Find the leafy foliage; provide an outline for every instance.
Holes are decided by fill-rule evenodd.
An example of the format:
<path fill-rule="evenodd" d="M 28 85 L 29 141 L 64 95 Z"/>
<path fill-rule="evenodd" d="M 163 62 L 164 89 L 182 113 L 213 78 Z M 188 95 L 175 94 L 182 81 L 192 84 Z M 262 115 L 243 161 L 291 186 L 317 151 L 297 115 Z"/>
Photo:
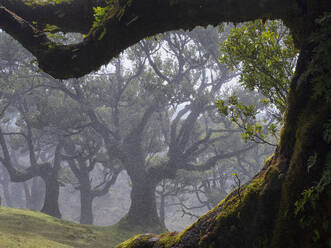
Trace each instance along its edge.
<path fill-rule="evenodd" d="M 227 102 L 221 100 L 216 103 L 221 113 L 230 117 L 243 131 L 243 139 L 269 143 L 266 139 L 266 134 L 276 135 L 278 127 L 278 123 L 281 123 L 283 114 L 285 110 L 286 100 L 289 87 L 289 82 L 293 75 L 297 57 L 297 51 L 294 46 L 293 41 L 287 29 L 278 21 L 271 21 L 265 22 L 258 20 L 253 22 L 249 22 L 232 29 L 226 41 L 221 44 L 221 53 L 220 62 L 225 64 L 232 70 L 240 74 L 239 83 L 247 89 L 253 92 L 257 92 L 265 96 L 260 101 L 259 106 L 251 105 L 248 106 L 238 100 L 235 95 L 231 96 Z M 264 121 L 260 121 L 263 116 Z M 258 114 L 260 118 L 256 118 Z"/>
<path fill-rule="evenodd" d="M 95 28 L 101 26 L 106 20 L 115 16 L 119 19 L 123 16 L 124 13 L 126 8 L 130 6 L 132 2 L 132 0 L 128 0 L 124 5 L 121 5 L 121 1 L 119 0 L 108 0 L 106 6 L 104 7 L 98 6 L 93 8 L 94 12 L 94 17 L 95 19 L 92 27 Z"/>
<path fill-rule="evenodd" d="M 294 67 L 296 63 L 297 50 L 294 47 L 293 41 L 287 29 L 278 21 L 269 21 L 265 23 L 258 19 L 257 21 L 246 23 L 240 27 L 232 29 L 226 41 L 221 46 L 221 50 L 223 54 L 220 58 L 220 62 L 227 64 L 233 70 L 241 72 L 239 82 L 250 90 L 257 90 L 265 96 L 269 102 L 282 112 L 285 110 L 286 98 L 290 80 L 294 73 Z"/>

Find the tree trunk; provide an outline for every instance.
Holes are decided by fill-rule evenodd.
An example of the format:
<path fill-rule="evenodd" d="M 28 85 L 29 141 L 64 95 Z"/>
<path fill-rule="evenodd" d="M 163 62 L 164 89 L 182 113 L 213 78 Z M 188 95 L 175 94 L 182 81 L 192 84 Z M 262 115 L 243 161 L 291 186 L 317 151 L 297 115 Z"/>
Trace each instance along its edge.
<path fill-rule="evenodd" d="M 17 208 L 25 208 L 26 206 L 25 195 L 24 197 L 23 187 L 22 183 L 15 182 L 10 184 L 10 197 L 12 205 L 12 207 Z"/>
<path fill-rule="evenodd" d="M 93 211 L 92 207 L 93 203 L 93 197 L 89 189 L 80 189 L 80 193 L 81 209 L 80 223 L 83 224 L 88 224 L 92 225 L 93 223 Z"/>
<path fill-rule="evenodd" d="M 24 192 L 25 193 L 26 207 L 28 209 L 32 209 L 32 202 L 31 197 L 30 188 L 27 182 L 23 182 Z"/>
<path fill-rule="evenodd" d="M 161 194 L 160 197 L 160 208 L 159 206 L 160 219 L 161 223 L 165 226 L 165 200 L 166 196 L 163 194 Z"/>
<path fill-rule="evenodd" d="M 3 188 L 4 197 L 5 203 L 6 201 L 6 206 L 11 207 L 13 207 L 9 186 L 10 180 L 8 176 L 6 174 L 3 179 L 1 183 Z M 1 203 L 4 204 L 4 202 Z"/>
<path fill-rule="evenodd" d="M 34 210 L 38 210 L 42 208 L 45 192 L 45 185 L 43 181 L 40 177 L 35 177 L 32 179 L 31 192 L 31 209 Z"/>
<path fill-rule="evenodd" d="M 3 184 L 4 198 L 5 198 L 6 206 L 11 207 L 13 206 L 11 199 L 11 196 L 9 190 L 9 184 Z"/>
<path fill-rule="evenodd" d="M 52 168 L 47 168 L 45 174 L 44 172 L 41 176 L 45 183 L 45 195 L 44 204 L 41 210 L 41 212 L 50 215 L 54 217 L 61 218 L 61 214 L 59 209 L 59 205 L 58 201 L 59 197 L 59 184 L 57 180 L 57 171 Z"/>
<path fill-rule="evenodd" d="M 31 182 L 23 182 L 26 199 L 26 207 L 29 209 L 34 210 L 40 210 L 43 204 L 43 200 L 45 192 L 44 188 L 45 188 L 44 184 L 40 177 L 35 177 L 31 179 Z"/>
<path fill-rule="evenodd" d="M 164 228 L 161 222 L 157 213 L 156 201 L 155 192 L 156 188 L 156 184 L 152 183 L 147 177 L 137 178 L 136 176 L 132 177 L 131 175 L 132 186 L 131 195 L 131 205 L 128 213 L 126 218 L 130 225 L 136 225 L 146 227 L 146 229 L 153 228 L 157 228 L 156 232 L 159 230 Z"/>
<path fill-rule="evenodd" d="M 180 234 L 169 233 L 157 238 L 152 235 L 138 237 L 119 247 L 145 247 L 177 247 L 184 248 L 217 247 L 242 248 L 265 247 L 276 248 L 280 247 L 293 248 L 299 247 L 306 248 L 310 247 L 319 248 L 330 247 L 331 243 L 331 125 L 330 91 L 331 87 L 331 62 L 330 57 L 331 15 L 327 15 L 318 22 L 311 21 L 315 26 L 308 32 L 315 32 L 311 36 L 298 39 L 302 45 L 301 53 L 298 62 L 295 76 L 291 85 L 284 125 L 276 152 L 261 171 L 249 184 L 242 186 L 240 190 L 234 190 L 229 196 L 210 212 L 203 216 L 189 228 Z M 305 32 L 304 25 L 296 26 L 292 24 L 292 29 L 296 28 L 295 32 Z"/>

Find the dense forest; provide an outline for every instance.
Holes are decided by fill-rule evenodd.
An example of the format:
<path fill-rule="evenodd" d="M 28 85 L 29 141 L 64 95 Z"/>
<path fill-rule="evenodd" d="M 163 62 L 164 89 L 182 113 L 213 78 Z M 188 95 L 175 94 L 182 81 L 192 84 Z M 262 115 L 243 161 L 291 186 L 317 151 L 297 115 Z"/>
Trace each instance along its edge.
<path fill-rule="evenodd" d="M 331 4 L 328 0 L 310 1 L 238 0 L 192 1 L 112 0 L 103 1 L 83 0 L 53 1 L 2 0 L 0 4 L 0 68 L 0 188 L 1 204 L 10 208 L 0 208 L 0 240 L 5 246 L 36 247 L 113 247 L 131 236 L 141 233 L 119 245 L 120 248 L 131 247 L 331 247 L 330 215 L 331 153 L 330 95 Z M 60 220 L 60 218 L 90 225 L 80 225 Z M 31 209 L 45 214 L 11 208 Z M 39 223 L 47 223 L 48 228 L 42 228 Z"/>

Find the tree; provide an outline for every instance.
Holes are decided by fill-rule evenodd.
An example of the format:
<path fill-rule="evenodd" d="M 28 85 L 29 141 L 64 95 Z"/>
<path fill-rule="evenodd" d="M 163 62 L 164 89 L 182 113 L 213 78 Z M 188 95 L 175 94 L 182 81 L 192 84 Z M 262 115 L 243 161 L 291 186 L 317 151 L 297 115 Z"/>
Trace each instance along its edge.
<path fill-rule="evenodd" d="M 142 0 L 132 2 L 123 9 L 122 3 L 108 5 L 110 13 L 101 25 L 97 25 L 83 43 L 67 47 L 56 45 L 49 47 L 50 42 L 43 34 L 34 37 L 38 30 L 20 19 L 7 9 L 18 13 L 29 21 L 36 17 L 53 17 L 45 23 L 55 23 L 61 28 L 67 26 L 60 22 L 65 19 L 72 31 L 78 31 L 79 27 L 85 26 L 86 22 L 74 22 L 87 15 L 87 21 L 92 20 L 92 3 L 85 8 L 84 16 L 79 6 L 85 5 L 83 1 L 62 2 L 56 7 L 67 6 L 63 10 L 82 14 L 77 16 L 72 14 L 54 18 L 54 10 L 48 15 L 40 15 L 40 9 L 44 9 L 46 14 L 51 8 L 47 3 L 44 7 L 22 6 L 21 2 L 10 1 L 2 3 L 0 16 L 1 26 L 37 56 L 41 67 L 58 77 L 68 77 L 85 73 L 106 62 L 111 57 L 143 37 L 168 30 L 182 28 L 191 28 L 197 25 L 217 24 L 222 21 L 231 21 L 235 22 L 253 20 L 259 18 L 282 19 L 292 32 L 296 46 L 300 51 L 295 74 L 291 83 L 287 108 L 285 112 L 284 125 L 276 152 L 266 164 L 265 168 L 241 191 L 242 201 L 235 194 L 231 194 L 216 209 L 203 217 L 181 235 L 169 234 L 157 238 L 150 235 L 137 237 L 121 246 L 140 247 L 164 246 L 181 247 L 215 246 L 244 247 L 264 246 L 273 247 L 328 247 L 329 225 L 319 225 L 330 219 L 330 179 L 330 72 L 330 45 L 329 40 L 331 21 L 330 13 L 331 5 L 329 0 L 311 1 L 284 0 L 278 1 L 271 0 L 263 1 L 256 0 L 248 1 L 237 0 L 227 1 L 214 1 L 202 2 L 198 0 L 160 1 Z M 88 54 L 94 50 L 97 56 L 93 57 L 93 61 L 82 59 L 84 55 Z M 72 52 L 78 48 L 82 48 L 77 57 L 72 58 Z M 101 37 L 104 27 L 108 32 Z M 81 70 L 75 70 L 73 65 L 78 66 Z M 309 173 L 306 166 L 309 160 Z M 41 24 L 45 22 L 38 18 Z M 239 239 L 233 239 L 234 234 Z"/>
<path fill-rule="evenodd" d="M 42 125 L 37 119 L 35 96 L 31 95 L 32 90 L 39 86 L 34 77 L 23 77 L 15 72 L 28 74 L 30 68 L 25 66 L 31 57 L 19 49 L 12 49 L 15 45 L 13 41 L 8 42 L 8 38 L 2 32 L 1 37 L 2 45 L 7 46 L 2 50 L 1 57 L 2 64 L 1 69 L 1 115 L 2 125 L 0 129 L 0 143 L 2 153 L 0 158 L 1 162 L 6 168 L 9 174 L 11 181 L 18 182 L 24 182 L 32 178 L 39 176 L 44 180 L 46 188 L 44 203 L 42 211 L 56 217 L 61 217 L 57 201 L 59 192 L 59 185 L 57 181 L 57 176 L 60 164 L 59 155 L 59 151 L 61 148 L 61 142 L 55 136 L 54 143 L 50 144 L 48 138 L 50 133 L 44 132 L 39 132 L 32 127 L 35 125 Z M 19 157 L 25 157 L 28 162 L 24 165 L 19 161 Z M 30 196 L 29 190 L 25 186 L 26 198 Z M 25 78 L 25 84 L 22 84 L 22 78 Z M 16 122 L 12 123 L 11 116 Z"/>
<path fill-rule="evenodd" d="M 74 137 L 71 137 L 71 139 L 67 139 L 62 156 L 63 160 L 67 162 L 72 172 L 78 181 L 74 187 L 80 191 L 80 200 L 81 204 L 80 213 L 80 224 L 93 224 L 93 216 L 92 205 L 95 198 L 105 195 L 109 190 L 111 186 L 115 183 L 118 176 L 122 169 L 119 165 L 107 158 L 102 151 L 102 140 L 95 131 L 87 128 Z M 97 170 L 100 166 L 103 168 L 101 180 L 93 180 L 91 174 Z M 99 157 L 105 157 L 102 159 Z"/>
<path fill-rule="evenodd" d="M 229 192 L 238 187 L 237 178 L 240 182 L 239 185 L 244 185 L 258 173 L 267 157 L 273 152 L 268 145 L 260 145 L 247 152 L 239 154 L 232 158 L 224 160 L 220 160 L 214 168 L 205 172 L 199 172 L 187 173 L 187 171 L 182 171 L 176 176 L 175 180 L 164 180 L 159 186 L 157 192 L 159 200 L 159 208 L 160 216 L 164 216 L 175 210 L 182 213 L 182 216 L 186 216 L 195 219 L 199 218 L 204 212 L 212 209 L 222 200 L 226 197 Z M 238 141 L 238 137 L 235 136 L 231 139 L 226 139 L 225 144 L 234 144 L 233 147 Z"/>
<path fill-rule="evenodd" d="M 250 146 L 244 147 L 241 143 L 236 147 L 226 146 L 205 152 L 207 148 L 218 141 L 237 132 L 222 122 L 227 122 L 224 118 L 220 121 L 209 126 L 205 124 L 211 121 L 210 115 L 215 114 L 216 108 L 212 106 L 213 98 L 217 93 L 221 86 L 232 78 L 232 74 L 221 65 L 217 64 L 217 46 L 219 39 L 217 32 L 212 29 L 204 30 L 200 29 L 187 35 L 183 32 L 177 32 L 165 34 L 156 42 L 146 40 L 131 49 L 125 54 L 127 63 L 131 63 L 131 71 L 126 70 L 123 57 L 116 59 L 108 66 L 113 68 L 112 72 L 103 72 L 78 80 L 61 84 L 56 84 L 48 87 L 57 88 L 65 93 L 81 106 L 81 112 L 88 116 L 91 127 L 103 137 L 106 150 L 109 158 L 117 158 L 130 177 L 132 185 L 131 200 L 131 206 L 125 220 L 132 225 L 141 225 L 147 228 L 163 228 L 164 224 L 159 221 L 156 207 L 155 188 L 165 178 L 173 178 L 179 169 L 196 170 L 207 170 L 214 166 L 218 160 L 229 158 L 237 153 L 249 150 Z M 169 56 L 165 59 L 161 59 L 161 53 L 167 50 Z M 204 157 L 200 156 L 204 152 Z"/>
<path fill-rule="evenodd" d="M 22 170 L 17 169 L 17 165 L 14 167 L 13 160 L 13 154 L 10 154 L 10 150 L 7 144 L 5 136 L 9 134 L 0 130 L 0 141 L 3 154 L 0 158 L 1 162 L 6 168 L 9 173 L 11 181 L 18 182 L 24 182 L 34 177 L 40 176 L 44 180 L 46 187 L 45 197 L 44 204 L 41 211 L 50 215 L 60 218 L 61 216 L 58 205 L 59 187 L 60 187 L 57 179 L 60 166 L 60 150 L 62 147 L 61 143 L 57 144 L 53 154 L 54 156 L 54 161 L 43 161 L 37 162 L 37 160 L 32 139 L 32 133 L 29 125 L 27 129 L 27 134 L 23 133 L 24 132 L 14 134 L 23 135 L 26 139 L 26 145 L 29 150 L 29 159 L 30 165 L 22 171 Z M 27 154 L 24 151 L 23 154 Z"/>
<path fill-rule="evenodd" d="M 295 49 L 292 37 L 286 27 L 279 21 L 272 21 L 262 22 L 262 20 L 256 20 L 232 29 L 226 41 L 220 45 L 222 53 L 220 61 L 228 66 L 232 70 L 240 73 L 239 82 L 245 88 L 253 92 L 257 92 L 262 95 L 259 104 L 247 105 L 241 100 L 238 91 L 234 91 L 232 96 L 227 100 L 229 107 L 223 99 L 217 102 L 220 112 L 226 115 L 236 123 L 243 131 L 243 138 L 246 140 L 252 140 L 259 143 L 267 143 L 273 146 L 275 142 L 270 141 L 270 136 L 277 137 L 279 132 L 286 106 L 286 100 L 288 93 L 291 78 L 293 77 L 297 56 L 297 49 Z"/>
<path fill-rule="evenodd" d="M 26 201 L 26 207 L 40 210 L 39 204 L 45 194 L 44 203 L 40 211 L 56 217 L 61 217 L 59 209 L 58 202 L 60 184 L 58 180 L 60 165 L 62 161 L 61 154 L 62 140 L 66 137 L 70 136 L 70 128 L 75 128 L 74 123 L 79 120 L 80 116 L 71 114 L 69 119 L 63 106 L 59 106 L 63 100 L 60 95 L 53 96 L 51 90 L 43 88 L 42 83 L 49 78 L 42 75 L 36 71 L 36 67 L 29 63 L 32 59 L 31 55 L 27 53 L 13 40 L 1 31 L 1 111 L 1 161 L 8 171 L 12 182 L 23 182 L 24 190 Z M 38 183 L 37 177 L 41 177 L 45 185 Z M 32 184 L 31 189 L 26 181 L 32 178 Z M 61 124 L 57 121 L 62 118 Z M 35 188 L 39 186 L 39 190 Z M 7 199 L 10 203 L 8 196 Z"/>
<path fill-rule="evenodd" d="M 256 90 L 266 97 L 269 103 L 273 105 L 280 113 L 280 115 L 284 113 L 286 105 L 286 100 L 288 92 L 290 81 L 293 76 L 296 63 L 297 49 L 295 49 L 293 41 L 288 29 L 279 21 L 272 21 L 262 22 L 260 19 L 255 21 L 246 23 L 239 27 L 233 28 L 226 40 L 221 46 L 222 55 L 220 61 L 229 66 L 232 70 L 241 72 L 239 82 L 251 91 Z"/>

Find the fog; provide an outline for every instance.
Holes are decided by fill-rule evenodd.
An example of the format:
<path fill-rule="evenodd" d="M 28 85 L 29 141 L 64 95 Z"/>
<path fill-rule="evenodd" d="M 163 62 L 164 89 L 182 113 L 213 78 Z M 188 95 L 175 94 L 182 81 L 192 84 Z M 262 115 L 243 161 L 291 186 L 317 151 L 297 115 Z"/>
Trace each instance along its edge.
<path fill-rule="evenodd" d="M 132 225 L 142 225 L 147 232 L 151 229 L 158 231 L 167 229 L 180 231 L 216 205 L 233 190 L 239 189 L 256 174 L 274 149 L 275 138 L 266 142 L 243 139 L 241 126 L 219 112 L 215 104 L 215 100 L 226 99 L 235 93 L 244 104 L 258 104 L 262 97 L 257 91 L 250 91 L 235 83 L 238 73 L 230 70 L 218 61 L 220 55 L 219 44 L 225 40 L 230 27 L 226 27 L 222 30 L 211 28 L 196 28 L 191 32 L 178 31 L 151 37 L 128 49 L 98 71 L 82 78 L 63 81 L 56 80 L 39 70 L 32 56 L 4 33 L 0 32 L 0 105 L 1 111 L 0 150 L 0 193 L 2 206 L 40 211 L 53 216 L 80 223 L 107 226 L 126 221 Z M 267 109 L 261 106 L 258 121 L 274 122 Z M 68 35 L 71 41 L 78 37 Z"/>

